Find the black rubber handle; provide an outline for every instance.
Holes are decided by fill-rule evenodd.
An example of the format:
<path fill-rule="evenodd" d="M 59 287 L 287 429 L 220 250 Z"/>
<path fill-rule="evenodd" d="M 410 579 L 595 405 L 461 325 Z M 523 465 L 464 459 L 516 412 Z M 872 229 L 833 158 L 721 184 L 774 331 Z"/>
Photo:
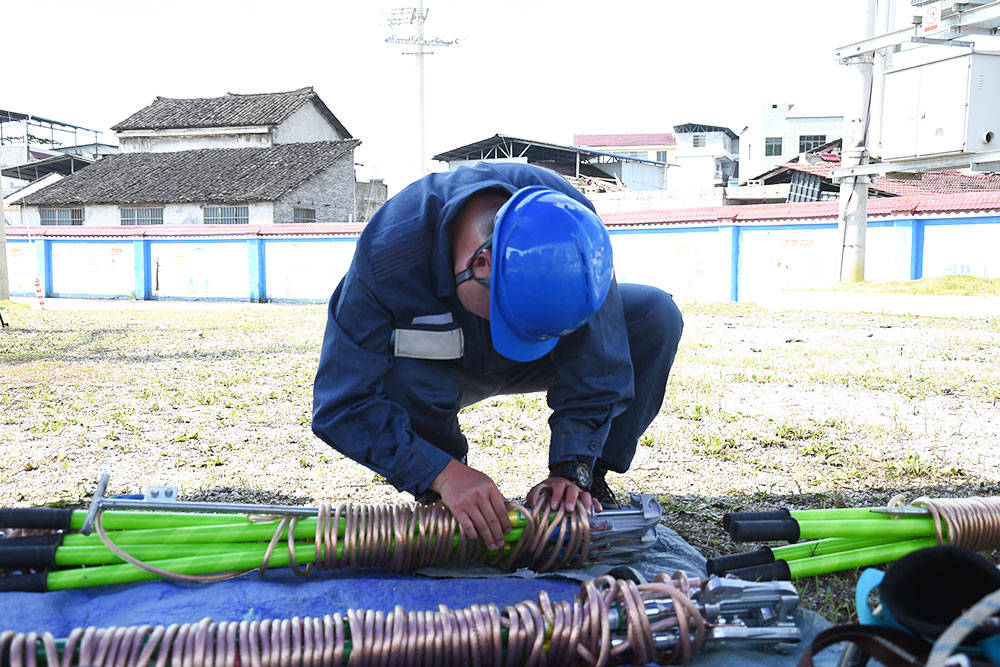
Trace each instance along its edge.
<path fill-rule="evenodd" d="M 0 592 L 47 592 L 47 573 L 34 573 L 36 574 L 14 575 L 0 577 Z"/>
<path fill-rule="evenodd" d="M 54 546 L 14 546 L 0 549 L 0 568 L 14 569 L 25 568 L 38 569 L 51 568 L 54 564 L 56 551 L 58 547 Z"/>
<path fill-rule="evenodd" d="M 772 551 L 767 548 L 759 550 L 711 558 L 707 559 L 706 566 L 707 574 L 723 574 L 735 569 L 765 564 L 774 562 L 774 556 Z"/>
<path fill-rule="evenodd" d="M 791 580 L 790 570 L 786 561 L 780 559 L 771 563 L 732 570 L 728 574 L 737 578 L 748 581 Z"/>
<path fill-rule="evenodd" d="M 783 520 L 791 518 L 790 510 L 783 508 L 780 510 L 752 512 L 732 512 L 728 513 L 723 516 L 723 525 L 724 529 L 728 530 L 731 523 L 735 522 L 750 521 L 777 520 Z"/>
<path fill-rule="evenodd" d="M 72 509 L 38 507 L 36 508 L 6 508 L 0 509 L 0 527 L 28 528 L 41 529 L 67 529 L 71 528 Z"/>
<path fill-rule="evenodd" d="M 786 540 L 790 542 L 798 541 L 800 534 L 799 522 L 793 518 L 784 520 L 768 520 L 758 521 L 732 522 L 728 529 L 731 539 L 736 542 L 755 541 L 781 541 Z"/>
<path fill-rule="evenodd" d="M 0 550 L 8 547 L 29 546 L 45 546 L 50 545 L 59 546 L 62 544 L 64 533 L 52 533 L 44 535 L 16 537 L 0 539 Z"/>

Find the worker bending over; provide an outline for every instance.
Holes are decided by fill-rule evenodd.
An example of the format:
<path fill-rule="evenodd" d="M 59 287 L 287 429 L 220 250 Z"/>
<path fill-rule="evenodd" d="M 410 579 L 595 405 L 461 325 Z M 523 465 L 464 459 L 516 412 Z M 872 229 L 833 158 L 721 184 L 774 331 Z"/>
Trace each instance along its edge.
<path fill-rule="evenodd" d="M 681 314 L 669 294 L 653 287 L 615 283 L 609 235 L 590 202 L 556 173 L 527 164 L 479 164 L 420 178 L 378 209 L 359 237 L 352 265 L 332 295 L 314 390 L 313 432 L 325 442 L 426 503 L 441 498 L 468 537 L 482 539 L 489 548 L 499 548 L 510 528 L 504 498 L 490 477 L 466 465 L 468 443 L 457 422 L 459 409 L 491 396 L 546 390 L 550 409 L 549 476 L 526 495 L 529 505 L 545 487 L 551 490 L 552 508 L 580 503 L 589 509 L 618 506 L 605 480 L 608 470 L 623 474 L 631 464 L 639 438 L 658 412 L 682 330 Z"/>

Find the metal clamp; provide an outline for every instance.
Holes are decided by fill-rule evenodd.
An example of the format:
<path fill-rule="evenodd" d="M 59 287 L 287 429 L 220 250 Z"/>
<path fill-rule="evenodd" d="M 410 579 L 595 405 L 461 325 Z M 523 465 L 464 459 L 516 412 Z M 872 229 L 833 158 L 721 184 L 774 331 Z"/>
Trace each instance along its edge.
<path fill-rule="evenodd" d="M 646 552 L 653 548 L 657 542 L 656 528 L 662 517 L 662 508 L 654 496 L 647 494 L 631 494 L 629 505 L 618 509 L 611 509 L 595 514 L 591 519 L 591 554 L 594 559 L 607 564 L 623 564 L 636 561 Z"/>
<path fill-rule="evenodd" d="M 693 582 L 690 597 L 708 625 L 705 641 L 705 647 L 739 644 L 757 646 L 768 646 L 780 649 L 801 640 L 801 633 L 796 625 L 794 616 L 799 603 L 799 597 L 793 585 L 786 581 L 753 582 L 727 577 L 713 576 L 707 579 Z M 671 599 L 648 599 L 644 601 L 646 615 L 651 623 L 671 617 L 676 613 Z M 621 644 L 627 631 L 627 618 L 620 609 L 613 607 L 609 612 L 609 621 L 615 637 L 612 641 L 613 646 Z M 679 639 L 678 630 L 656 634 L 653 639 L 657 650 L 672 649 Z"/>

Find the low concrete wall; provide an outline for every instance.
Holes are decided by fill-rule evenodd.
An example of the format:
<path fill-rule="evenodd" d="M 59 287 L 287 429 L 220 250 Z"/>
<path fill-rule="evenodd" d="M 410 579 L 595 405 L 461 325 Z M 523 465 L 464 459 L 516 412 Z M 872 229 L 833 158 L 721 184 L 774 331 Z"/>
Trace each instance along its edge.
<path fill-rule="evenodd" d="M 361 224 L 321 225 L 270 225 L 237 229 L 232 226 L 137 228 L 8 227 L 7 252 L 12 294 L 34 296 L 34 279 L 39 278 L 46 296 L 198 299 L 326 301 L 351 263 Z M 814 222 L 794 224 L 699 224 L 610 227 L 618 280 L 655 285 L 681 298 L 708 301 L 763 300 L 784 290 L 831 286 L 838 279 L 840 238 L 834 222 Z M 961 217 L 881 220 L 868 223 L 866 275 L 872 281 L 905 280 L 954 274 L 1000 277 L 1000 216 L 969 215 Z"/>

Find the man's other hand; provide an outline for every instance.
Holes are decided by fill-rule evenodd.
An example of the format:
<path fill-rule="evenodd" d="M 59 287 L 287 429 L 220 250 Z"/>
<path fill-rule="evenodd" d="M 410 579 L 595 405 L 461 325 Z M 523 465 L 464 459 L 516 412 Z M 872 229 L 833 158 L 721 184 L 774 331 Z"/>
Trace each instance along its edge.
<path fill-rule="evenodd" d="M 441 496 L 443 504 L 450 510 L 468 539 L 481 539 L 491 551 L 504 547 L 504 534 L 510 532 L 511 526 L 507 513 L 506 500 L 500 493 L 494 482 L 486 475 L 456 460 L 451 460 L 431 484 L 430 488 Z"/>
<path fill-rule="evenodd" d="M 547 489 L 551 490 L 550 505 L 551 510 L 556 511 L 562 503 L 567 513 L 571 513 L 577 503 L 581 504 L 590 514 L 604 510 L 600 503 L 592 497 L 590 493 L 581 489 L 569 480 L 561 477 L 550 477 L 533 487 L 527 494 L 526 501 L 528 508 L 533 507 L 539 496 Z"/>

